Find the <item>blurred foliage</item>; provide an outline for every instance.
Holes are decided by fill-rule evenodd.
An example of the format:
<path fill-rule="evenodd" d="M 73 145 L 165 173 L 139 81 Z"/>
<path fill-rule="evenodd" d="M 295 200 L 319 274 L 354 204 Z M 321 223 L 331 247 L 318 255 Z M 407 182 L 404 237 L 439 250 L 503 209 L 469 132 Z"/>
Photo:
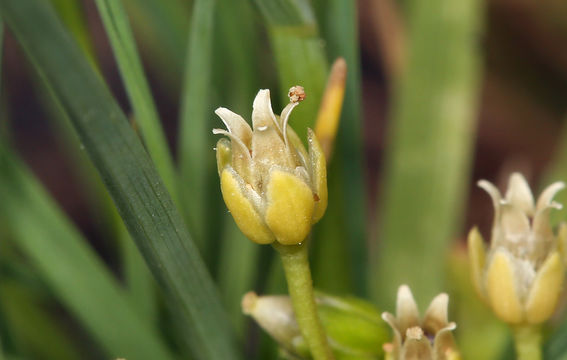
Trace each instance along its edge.
<path fill-rule="evenodd" d="M 567 132 L 562 128 L 567 102 L 567 5 L 561 1 L 468 0 L 464 1 L 234 0 L 97 0 L 0 0 L 0 16 L 7 26 L 0 23 L 0 139 L 0 359 L 96 359 L 117 356 L 132 358 L 230 358 L 263 359 L 276 357 L 276 346 L 240 313 L 240 297 L 251 289 L 261 294 L 286 291 L 280 264 L 270 248 L 253 245 L 238 231 L 220 198 L 212 148 L 216 138 L 209 131 L 222 123 L 211 111 L 224 105 L 249 120 L 253 97 L 259 88 L 271 88 L 275 113 L 283 108 L 290 85 L 304 85 L 308 96 L 291 118 L 291 124 L 302 138 L 314 124 L 331 63 L 338 57 L 346 58 L 348 72 L 344 106 L 333 156 L 329 160 L 329 210 L 314 230 L 311 253 L 314 286 L 329 292 L 367 297 L 392 312 L 396 287 L 409 282 L 419 301 L 445 290 L 450 296 L 451 319 L 458 323 L 456 336 L 465 358 L 488 359 L 511 355 L 507 330 L 493 318 L 474 293 L 469 280 L 466 257 L 458 244 L 474 223 L 487 235 L 492 215 L 490 200 L 473 186 L 480 177 L 498 181 L 514 170 L 523 171 L 534 184 L 567 179 Z M 565 358 L 566 315 L 560 313 L 548 329 L 546 355 L 551 359 Z M 557 223 L 565 220 L 565 210 L 555 213 Z M 567 191 L 562 192 L 557 201 L 567 203 Z"/>

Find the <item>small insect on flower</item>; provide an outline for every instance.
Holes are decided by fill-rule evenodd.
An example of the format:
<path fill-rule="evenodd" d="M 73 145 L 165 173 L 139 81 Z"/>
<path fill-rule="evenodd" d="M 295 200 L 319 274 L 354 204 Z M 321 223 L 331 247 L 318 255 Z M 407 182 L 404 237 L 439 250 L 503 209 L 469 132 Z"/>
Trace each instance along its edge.
<path fill-rule="evenodd" d="M 300 86 L 293 86 L 289 92 L 290 102 L 283 110 L 280 117 L 275 115 L 271 107 L 269 90 L 259 90 L 253 104 L 252 127 L 240 116 L 225 108 L 218 108 L 215 112 L 223 121 L 228 130 L 214 129 L 212 133 L 225 135 L 231 140 L 223 139 L 219 140 L 216 147 L 218 169 L 221 180 L 221 190 L 226 204 L 240 230 L 251 240 L 260 244 L 268 244 L 276 241 L 285 245 L 294 245 L 302 242 L 310 232 L 312 224 L 316 223 L 324 214 L 327 204 L 326 161 L 318 141 L 312 130 L 308 128 L 308 152 L 305 148 L 301 140 L 288 124 L 291 112 L 305 97 L 304 89 Z"/>

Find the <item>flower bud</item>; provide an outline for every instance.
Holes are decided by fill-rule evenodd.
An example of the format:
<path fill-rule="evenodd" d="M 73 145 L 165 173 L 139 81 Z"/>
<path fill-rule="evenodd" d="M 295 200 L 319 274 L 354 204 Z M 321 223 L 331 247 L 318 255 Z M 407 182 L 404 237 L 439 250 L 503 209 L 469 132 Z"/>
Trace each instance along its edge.
<path fill-rule="evenodd" d="M 549 216 L 552 209 L 558 209 L 562 206 L 552 201 L 555 194 L 564 187 L 564 183 L 560 182 L 555 183 L 546 188 L 535 203 L 532 193 L 524 177 L 517 172 L 510 176 L 508 189 L 504 198 L 493 184 L 483 180 L 479 182 L 479 186 L 486 190 L 492 198 L 495 210 L 490 249 L 487 255 L 481 233 L 475 228 L 471 229 L 468 239 L 472 278 L 476 290 L 497 316 L 504 322 L 515 325 L 534 325 L 546 321 L 555 311 L 564 281 L 566 230 L 560 230 L 558 235 L 554 234 L 550 224 Z"/>
<path fill-rule="evenodd" d="M 316 223 L 324 214 L 327 204 L 326 162 L 318 140 L 309 128 L 308 137 L 309 151 L 307 151 L 298 136 L 288 124 L 289 117 L 293 109 L 305 96 L 302 88 L 298 86 L 290 89 L 290 102 L 283 110 L 281 116 L 274 115 L 271 106 L 269 90 L 260 90 L 253 103 L 252 129 L 242 117 L 225 108 L 218 108 L 215 112 L 222 119 L 228 130 L 214 129 L 212 133 L 225 135 L 231 140 L 222 139 L 217 142 L 217 163 L 221 184 L 221 190 L 226 204 L 240 230 L 251 240 L 260 244 L 268 244 L 276 241 L 285 245 L 294 245 L 302 242 L 310 232 L 312 224 Z"/>
<path fill-rule="evenodd" d="M 371 304 L 362 300 L 351 297 L 346 298 L 327 295 L 319 292 L 316 295 L 317 310 L 331 347 L 337 360 L 358 359 L 365 360 L 381 359 L 383 352 L 381 347 L 388 337 L 387 329 L 384 325 L 376 308 Z M 309 349 L 301 334 L 295 318 L 291 301 L 288 296 L 258 296 L 252 292 L 248 292 L 244 297 L 242 303 L 243 312 L 253 317 L 257 323 L 277 341 L 283 349 L 290 354 L 304 358 L 310 358 Z"/>
<path fill-rule="evenodd" d="M 456 324 L 448 321 L 448 295 L 443 293 L 433 299 L 423 318 L 420 318 L 417 306 L 410 289 L 407 285 L 401 285 L 397 295 L 396 316 L 386 312 L 382 314 L 382 318 L 389 324 L 394 333 L 393 343 L 385 344 L 386 358 L 390 360 L 454 360 L 461 359 L 451 332 L 456 328 Z"/>

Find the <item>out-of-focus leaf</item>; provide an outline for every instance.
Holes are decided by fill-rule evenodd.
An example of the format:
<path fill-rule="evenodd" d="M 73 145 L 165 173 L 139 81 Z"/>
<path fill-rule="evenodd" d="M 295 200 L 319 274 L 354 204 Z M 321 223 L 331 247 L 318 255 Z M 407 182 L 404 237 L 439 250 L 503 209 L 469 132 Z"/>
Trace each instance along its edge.
<path fill-rule="evenodd" d="M 138 53 L 136 43 L 129 25 L 129 21 L 122 4 L 122 0 L 95 0 L 112 47 L 127 92 L 134 111 L 135 120 L 139 127 L 149 153 L 172 198 L 177 201 L 176 176 L 173 163 L 165 135 L 160 122 L 159 116 L 148 85 Z"/>
<path fill-rule="evenodd" d="M 186 61 L 184 82 L 181 100 L 182 104 L 180 118 L 179 148 L 180 170 L 180 192 L 182 199 L 182 205 L 185 211 L 193 237 L 205 259 L 207 259 L 207 215 L 210 210 L 210 200 L 207 196 L 210 182 L 210 177 L 214 169 L 214 157 L 211 150 L 213 146 L 212 141 L 213 116 L 211 100 L 211 86 L 213 30 L 214 13 L 216 0 L 195 0 L 194 5 Z"/>
<path fill-rule="evenodd" d="M 479 33 L 483 11 L 482 1 L 476 0 L 455 1 L 449 0 L 434 0 L 429 2 L 411 1 L 408 18 L 409 42 L 407 68 L 396 85 L 392 120 L 389 125 L 384 187 L 380 201 L 379 242 L 372 245 L 370 257 L 371 271 L 369 282 L 372 297 L 387 309 L 391 309 L 395 299 L 396 290 L 400 284 L 408 283 L 418 300 L 427 301 L 443 290 L 446 277 L 444 263 L 438 260 L 446 255 L 462 217 L 463 201 L 466 195 L 468 173 L 472 158 L 480 64 Z"/>
<path fill-rule="evenodd" d="M 171 355 L 148 323 L 142 322 L 130 305 L 125 294 L 99 259 L 35 180 L 32 175 L 23 168 L 3 146 L 0 150 L 0 196 L 2 200 L 0 207 L 0 217 L 5 219 L 15 237 L 22 252 L 32 259 L 47 282 L 61 300 L 80 320 L 106 350 L 112 355 L 151 359 L 159 358 L 170 359 Z"/>
<path fill-rule="evenodd" d="M 234 359 L 238 357 L 228 321 L 213 283 L 198 253 L 180 216 L 141 143 L 100 78 L 96 76 L 48 6 L 40 0 L 0 0 L 1 14 L 69 116 L 81 140 L 104 181 L 129 230 L 159 283 L 163 288 L 185 330 L 187 341 L 196 358 Z"/>
<path fill-rule="evenodd" d="M 347 74 L 345 96 L 336 142 L 334 155 L 329 164 L 328 182 L 330 187 L 336 189 L 333 201 L 329 202 L 328 213 L 317 228 L 319 232 L 326 231 L 326 235 L 319 237 L 320 246 L 325 248 L 327 239 L 334 243 L 334 247 L 340 252 L 332 258 L 344 258 L 347 253 L 349 258 L 341 262 L 344 266 L 337 265 L 334 273 L 341 271 L 348 279 L 346 290 L 355 291 L 360 295 L 366 294 L 367 249 L 366 214 L 366 188 L 364 178 L 361 127 L 362 129 L 360 75 L 360 69 L 358 52 L 357 19 L 356 3 L 348 0 L 331 0 L 323 9 L 326 15 L 325 35 L 328 47 L 330 61 L 342 56 L 347 64 Z M 325 257 L 320 257 L 320 262 L 325 262 Z M 329 230 L 320 228 L 329 226 Z M 334 291 L 339 289 L 329 289 Z"/>
<path fill-rule="evenodd" d="M 22 354 L 30 358 L 35 358 L 65 360 L 73 360 L 81 357 L 79 349 L 72 343 L 68 333 L 62 329 L 62 322 L 58 318 L 59 314 L 50 313 L 39 304 L 33 293 L 24 289 L 21 285 L 4 278 L 0 286 L 0 303 L 3 311 L 3 315 L 10 324 L 11 335 L 16 337 L 18 349 Z"/>
<path fill-rule="evenodd" d="M 261 45 L 257 29 L 257 20 L 250 0 L 218 0 L 215 40 L 215 78 L 216 88 L 222 90 L 225 102 L 216 105 L 226 107 L 239 114 L 249 121 L 254 97 L 258 91 L 260 75 L 259 70 L 261 63 L 258 52 Z M 241 311 L 241 298 L 247 292 L 253 289 L 259 276 L 263 271 L 259 264 L 261 247 L 247 239 L 237 227 L 232 217 L 227 211 L 225 205 L 221 204 L 219 213 L 223 216 L 220 243 L 215 254 L 218 266 L 217 277 L 221 295 L 241 342 L 247 339 L 246 325 L 248 321 Z M 222 127 L 222 120 L 211 113 L 215 127 Z M 212 188 L 218 192 L 218 181 L 215 173 Z"/>
<path fill-rule="evenodd" d="M 256 0 L 256 4 L 261 11 L 269 31 L 271 46 L 275 57 L 280 86 L 280 97 L 285 105 L 288 101 L 287 95 L 290 87 L 296 85 L 304 86 L 306 93 L 306 100 L 293 111 L 292 125 L 302 139 L 306 139 L 306 127 L 313 127 L 325 85 L 328 71 L 328 63 L 323 48 L 323 43 L 319 35 L 317 24 L 309 2 L 305 0 L 268 0 L 264 1 Z"/>
<path fill-rule="evenodd" d="M 124 3 L 137 38 L 144 40 L 139 45 L 144 57 L 152 67 L 153 72 L 157 74 L 156 81 L 163 85 L 162 89 L 170 96 L 178 96 L 181 83 L 180 76 L 182 74 L 186 52 L 186 39 L 190 18 L 192 1 L 180 0 L 125 0 Z"/>
<path fill-rule="evenodd" d="M 67 26 L 81 48 L 93 66 L 96 67 L 96 57 L 94 48 L 88 29 L 88 25 L 83 6 L 83 2 L 79 0 L 51 0 L 63 23 Z"/>

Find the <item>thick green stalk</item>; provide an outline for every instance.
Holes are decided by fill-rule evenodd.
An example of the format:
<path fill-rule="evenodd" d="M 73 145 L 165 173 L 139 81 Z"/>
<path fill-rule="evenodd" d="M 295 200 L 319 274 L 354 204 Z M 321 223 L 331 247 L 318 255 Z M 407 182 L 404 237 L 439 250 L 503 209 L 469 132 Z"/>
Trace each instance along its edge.
<path fill-rule="evenodd" d="M 516 352 L 516 356 L 518 360 L 542 360 L 542 340 L 541 327 L 527 325 L 525 326 L 519 326 L 512 328 Z"/>
<path fill-rule="evenodd" d="M 314 295 L 311 275 L 308 258 L 308 240 L 298 245 L 283 245 L 275 243 L 274 248 L 279 252 L 282 262 L 288 286 L 289 295 L 291 297 L 296 319 L 299 325 L 301 333 L 309 346 L 312 357 L 316 360 L 327 360 L 334 359 L 332 352 L 328 344 L 327 338 L 318 315 Z"/>

